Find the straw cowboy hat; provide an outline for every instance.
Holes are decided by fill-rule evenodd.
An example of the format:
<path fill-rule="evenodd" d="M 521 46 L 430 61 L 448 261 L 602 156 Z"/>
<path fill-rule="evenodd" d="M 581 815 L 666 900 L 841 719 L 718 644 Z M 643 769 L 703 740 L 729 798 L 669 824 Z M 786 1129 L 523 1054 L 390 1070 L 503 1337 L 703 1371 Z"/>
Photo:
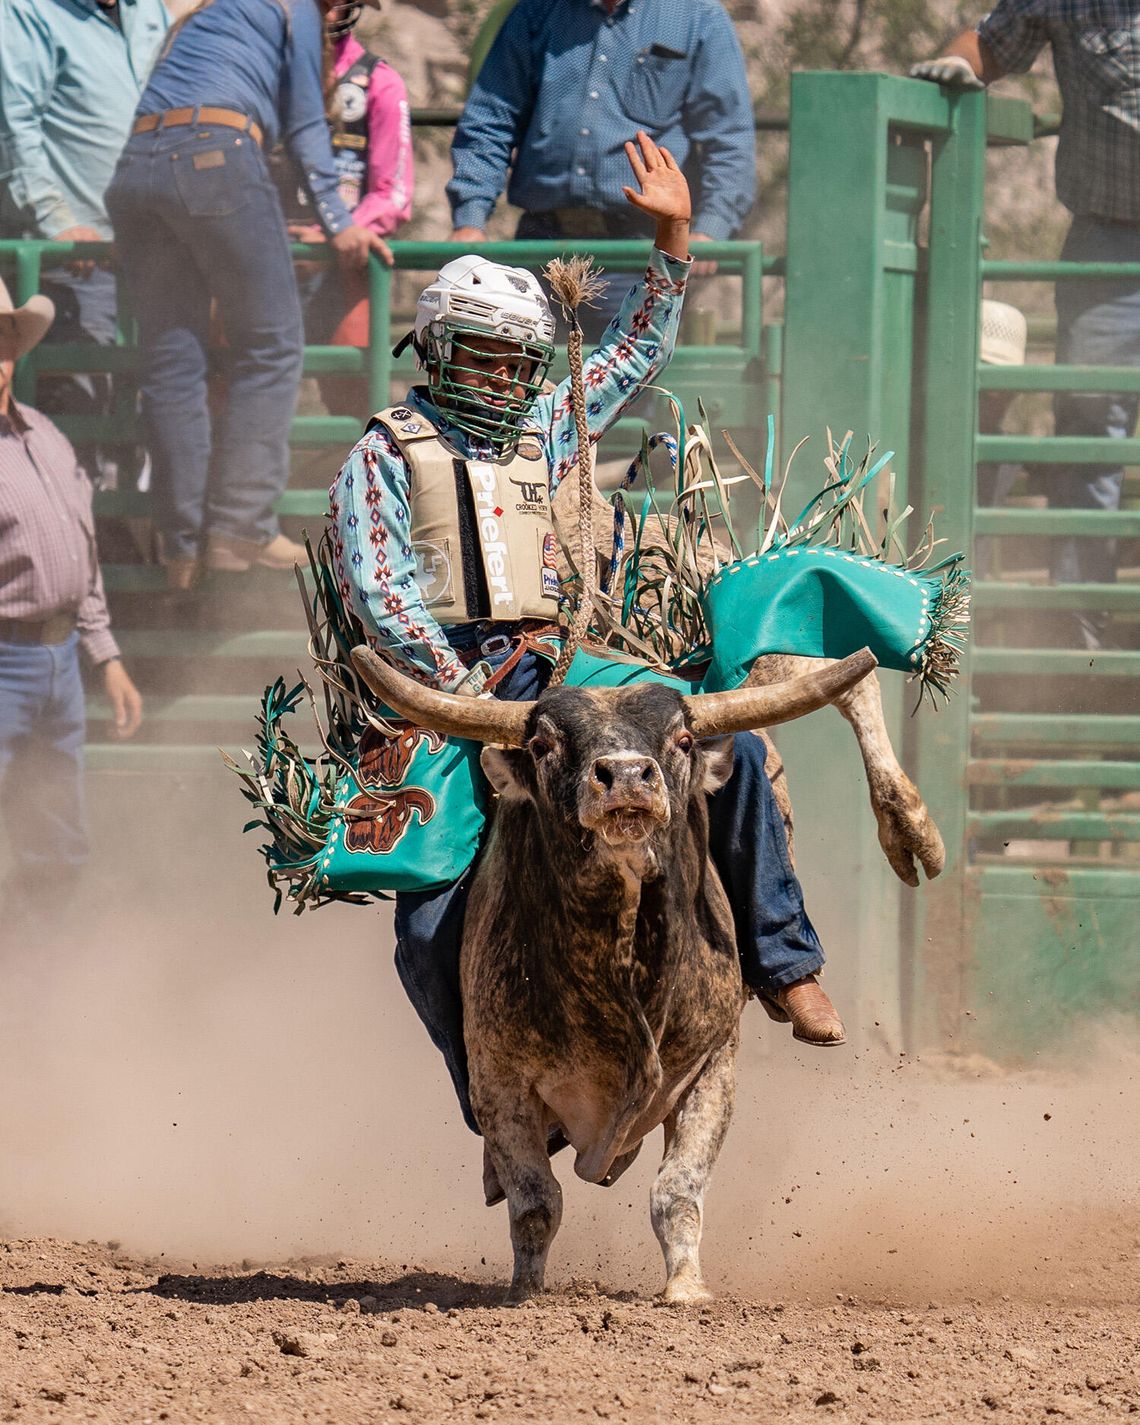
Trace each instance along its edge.
<path fill-rule="evenodd" d="M 47 332 L 55 317 L 55 307 L 50 299 L 42 295 L 33 295 L 19 308 L 14 307 L 8 289 L 0 278 L 0 360 L 17 360 L 35 347 Z"/>
<path fill-rule="evenodd" d="M 979 359 L 983 364 L 1006 365 L 1024 365 L 1026 356 L 1027 344 L 1027 318 L 1019 309 L 1007 303 L 986 299 L 981 304 L 980 342 Z"/>

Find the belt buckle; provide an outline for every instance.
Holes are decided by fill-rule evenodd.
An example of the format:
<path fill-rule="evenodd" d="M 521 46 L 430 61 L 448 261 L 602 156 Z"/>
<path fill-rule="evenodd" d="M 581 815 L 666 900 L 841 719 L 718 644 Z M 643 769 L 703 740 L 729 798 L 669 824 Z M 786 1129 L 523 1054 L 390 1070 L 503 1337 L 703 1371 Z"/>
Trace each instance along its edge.
<path fill-rule="evenodd" d="M 480 641 L 479 646 L 480 654 L 486 657 L 490 657 L 510 650 L 513 645 L 513 639 L 507 635 L 497 634 Z"/>
<path fill-rule="evenodd" d="M 565 235 L 572 238 L 602 238 L 606 235 L 607 227 L 605 214 L 599 210 L 588 208 L 559 210 L 558 218 Z"/>
<path fill-rule="evenodd" d="M 45 645 L 56 645 L 65 642 L 75 627 L 74 615 L 59 613 L 44 620 L 41 628 L 40 641 Z"/>

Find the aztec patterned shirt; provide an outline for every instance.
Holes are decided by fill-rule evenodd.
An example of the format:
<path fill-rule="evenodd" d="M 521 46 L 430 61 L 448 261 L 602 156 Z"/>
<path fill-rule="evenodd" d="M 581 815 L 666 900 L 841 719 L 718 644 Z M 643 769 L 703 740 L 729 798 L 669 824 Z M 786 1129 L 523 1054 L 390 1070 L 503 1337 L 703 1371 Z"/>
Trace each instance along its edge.
<path fill-rule="evenodd" d="M 335 567 L 341 593 L 362 622 L 374 642 L 412 674 L 446 690 L 458 684 L 466 672 L 421 596 L 410 535 L 409 468 L 398 447 L 381 426 L 363 435 L 329 489 Z M 596 442 L 665 366 L 673 353 L 689 265 L 654 248 L 646 274 L 629 292 L 620 311 L 583 367 L 591 442 Z M 578 453 L 568 377 L 551 392 L 535 401 L 522 426 L 542 439 L 552 495 L 563 478 L 577 467 Z M 488 460 L 494 455 L 488 444 L 457 430 L 417 386 L 405 400 L 434 423 L 461 457 Z"/>
<path fill-rule="evenodd" d="M 1064 104 L 1056 164 L 1057 198 L 1074 214 L 1140 224 L 1140 6 L 1133 0 L 1002 0 L 976 27 L 979 36 L 1004 72 L 1026 72 L 1047 42 L 1052 48 L 1054 68 Z"/>

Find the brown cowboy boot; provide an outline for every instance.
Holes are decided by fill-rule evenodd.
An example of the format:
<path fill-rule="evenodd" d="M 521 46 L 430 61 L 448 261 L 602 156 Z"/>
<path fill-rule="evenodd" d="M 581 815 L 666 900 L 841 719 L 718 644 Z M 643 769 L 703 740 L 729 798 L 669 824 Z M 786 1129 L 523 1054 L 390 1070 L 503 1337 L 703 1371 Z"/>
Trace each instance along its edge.
<path fill-rule="evenodd" d="M 771 1016 L 792 1023 L 794 1038 L 803 1042 L 823 1047 L 838 1046 L 846 1041 L 846 1033 L 843 1023 L 829 998 L 812 974 L 781 988 L 776 994 L 773 1001 L 763 1001 Z M 782 1013 L 772 1013 L 777 1007 Z"/>

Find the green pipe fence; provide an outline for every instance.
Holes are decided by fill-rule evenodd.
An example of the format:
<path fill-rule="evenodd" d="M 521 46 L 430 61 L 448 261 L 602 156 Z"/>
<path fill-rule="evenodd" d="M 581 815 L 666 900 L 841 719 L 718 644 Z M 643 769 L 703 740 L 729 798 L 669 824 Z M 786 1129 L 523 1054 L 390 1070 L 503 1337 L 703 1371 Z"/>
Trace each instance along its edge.
<path fill-rule="evenodd" d="M 805 502 L 822 484 L 825 430 L 892 449 L 896 502 L 916 507 L 914 538 L 931 507 L 948 548 L 972 551 L 985 572 L 975 583 L 975 639 L 956 692 L 943 709 L 911 718 L 912 693 L 895 674 L 882 678 L 887 723 L 946 838 L 947 870 L 919 892 L 901 888 L 882 858 L 858 760 L 826 714 L 779 730 L 797 810 L 797 857 L 815 920 L 832 954 L 832 981 L 851 1018 L 893 1044 L 1027 1056 L 1106 1004 L 1140 1013 L 1140 813 L 1140 718 L 1134 714 L 1140 582 L 1049 586 L 1041 550 L 1051 537 L 1140 539 L 1140 509 L 1109 512 L 1031 507 L 978 508 L 975 463 L 1140 463 L 1140 441 L 978 432 L 978 392 L 1140 391 L 1140 368 L 1033 365 L 1001 368 L 978 364 L 981 283 L 1140 279 L 1140 264 L 983 261 L 986 146 L 1030 144 L 1042 130 L 1025 104 L 880 74 L 795 73 L 791 87 L 787 257 L 766 256 L 756 242 L 708 243 L 700 250 L 739 284 L 739 327 L 679 348 L 667 378 L 694 417 L 696 395 L 704 395 L 714 425 L 746 430 L 757 455 L 766 414 L 777 414 L 780 465 L 803 435 L 812 439 L 793 465 L 785 503 Z M 116 747 L 97 738 L 105 708 L 93 699 L 92 768 L 155 772 L 208 766 L 218 728 L 230 745 L 250 735 L 252 694 L 268 674 L 297 665 L 304 641 L 292 592 L 238 580 L 207 609 L 165 603 L 158 570 L 115 556 L 106 571 L 126 652 L 148 678 L 148 731 L 138 746 Z M 390 352 L 411 312 L 405 272 L 432 272 L 459 252 L 453 243 L 395 243 L 396 271 L 371 261 L 369 350 L 307 347 L 305 373 L 364 379 L 373 410 L 398 397 L 413 368 Z M 43 346 L 20 366 L 17 393 L 27 400 L 41 370 L 111 371 L 121 387 L 111 421 L 59 421 L 76 439 L 136 440 L 133 387 L 138 365 L 127 312 L 121 344 L 113 348 Z M 647 243 L 490 243 L 479 248 L 486 257 L 532 267 L 562 252 L 589 252 L 614 271 L 640 270 Z M 0 270 L 10 274 L 18 303 L 37 289 L 42 262 L 106 256 L 107 246 L 0 242 Z M 349 448 L 361 429 L 358 420 L 304 414 L 292 423 L 296 463 Z M 1079 612 L 1111 615 L 1124 635 L 1121 647 L 1091 652 L 1060 637 L 1064 619 Z M 287 490 L 278 507 L 286 518 L 320 519 L 331 468 Z M 145 515 L 147 498 L 123 489 L 98 494 L 98 512 L 111 532 Z M 764 323 L 763 278 L 785 280 L 783 322 Z M 638 443 L 641 422 L 615 430 L 613 450 Z M 420 110 L 419 122 L 446 127 L 454 114 Z M 328 249 L 296 247 L 298 259 L 329 261 Z"/>

